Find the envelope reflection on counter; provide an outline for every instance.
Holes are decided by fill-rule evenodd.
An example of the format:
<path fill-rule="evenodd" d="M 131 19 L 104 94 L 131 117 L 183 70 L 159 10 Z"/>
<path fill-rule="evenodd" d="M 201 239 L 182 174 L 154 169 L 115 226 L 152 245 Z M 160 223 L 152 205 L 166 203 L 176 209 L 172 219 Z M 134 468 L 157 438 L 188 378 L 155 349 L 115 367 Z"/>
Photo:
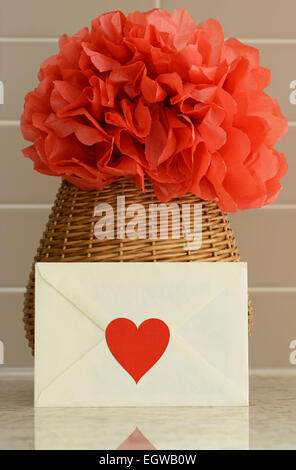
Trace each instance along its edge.
<path fill-rule="evenodd" d="M 247 263 L 169 263 L 36 263 L 35 327 L 35 407 L 163 406 L 237 406 L 248 405 L 248 322 Z"/>
<path fill-rule="evenodd" d="M 182 407 L 174 408 L 170 407 L 104 408 L 39 408 L 35 410 L 35 450 L 94 450 L 137 449 L 146 450 L 153 447 L 159 450 L 202 450 L 227 449 L 236 450 L 249 448 L 249 407 Z M 136 443 L 129 438 L 136 433 L 143 436 Z"/>

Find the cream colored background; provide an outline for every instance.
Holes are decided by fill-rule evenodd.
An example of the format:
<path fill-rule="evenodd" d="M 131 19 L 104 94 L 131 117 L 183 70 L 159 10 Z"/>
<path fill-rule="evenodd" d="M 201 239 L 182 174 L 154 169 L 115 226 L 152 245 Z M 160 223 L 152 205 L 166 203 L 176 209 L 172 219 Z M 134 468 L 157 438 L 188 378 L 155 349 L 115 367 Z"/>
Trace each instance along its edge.
<path fill-rule="evenodd" d="M 23 293 L 34 254 L 59 183 L 57 179 L 33 173 L 31 162 L 22 157 L 21 149 L 25 144 L 20 134 L 18 122 L 22 110 L 24 95 L 35 86 L 38 69 L 42 60 L 57 51 L 57 37 L 64 32 L 70 34 L 89 23 L 92 18 L 107 10 L 118 9 L 128 12 L 140 8 L 144 10 L 159 6 L 169 10 L 180 7 L 188 9 L 197 22 L 213 16 L 222 22 L 226 36 L 234 35 L 260 49 L 262 63 L 271 68 L 273 77 L 270 93 L 278 99 L 289 121 L 289 134 L 279 143 L 279 148 L 287 153 L 289 172 L 284 182 L 285 188 L 274 205 L 260 210 L 243 212 L 231 216 L 242 258 L 249 262 L 249 285 L 255 313 L 255 324 L 250 342 L 250 363 L 252 367 L 294 367 L 289 362 L 289 345 L 292 339 L 296 339 L 296 252 L 295 247 L 296 225 L 296 161 L 295 157 L 296 121 L 296 106 L 289 103 L 289 83 L 296 78 L 296 9 L 295 0 L 181 0 L 140 0 L 111 0 L 107 3 L 99 0 L 0 0 L 0 80 L 4 83 L 5 101 L 0 107 L 0 302 L 0 339 L 5 343 L 5 362 L 7 366 L 31 366 L 33 362 L 24 337 L 22 322 L 22 309 Z"/>

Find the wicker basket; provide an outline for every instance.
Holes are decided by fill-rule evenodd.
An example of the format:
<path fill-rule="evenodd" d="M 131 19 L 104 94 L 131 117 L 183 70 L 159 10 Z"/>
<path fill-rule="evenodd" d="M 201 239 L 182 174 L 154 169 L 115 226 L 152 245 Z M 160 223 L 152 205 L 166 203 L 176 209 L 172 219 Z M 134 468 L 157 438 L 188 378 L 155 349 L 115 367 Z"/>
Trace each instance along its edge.
<path fill-rule="evenodd" d="M 59 190 L 35 258 L 25 295 L 24 310 L 24 320 L 27 339 L 34 355 L 34 262 L 137 262 L 152 262 L 165 261 L 174 262 L 195 261 L 234 262 L 239 260 L 235 239 L 232 232 L 227 215 L 220 210 L 216 203 L 202 201 L 192 194 L 187 195 L 181 199 L 173 202 L 193 204 L 202 202 L 202 246 L 199 250 L 184 251 L 184 239 L 171 239 L 171 229 L 167 240 L 155 239 L 138 239 L 134 240 L 126 239 L 98 240 L 94 235 L 94 226 L 98 219 L 94 214 L 94 208 L 100 203 L 110 203 L 114 209 L 114 217 L 116 221 L 117 195 L 125 195 L 127 204 L 139 203 L 146 207 L 150 204 L 159 202 L 156 198 L 152 186 L 147 182 L 147 193 L 142 193 L 131 181 L 121 178 L 102 191 L 83 191 L 63 180 Z M 249 301 L 249 333 L 252 323 L 251 305 Z"/>

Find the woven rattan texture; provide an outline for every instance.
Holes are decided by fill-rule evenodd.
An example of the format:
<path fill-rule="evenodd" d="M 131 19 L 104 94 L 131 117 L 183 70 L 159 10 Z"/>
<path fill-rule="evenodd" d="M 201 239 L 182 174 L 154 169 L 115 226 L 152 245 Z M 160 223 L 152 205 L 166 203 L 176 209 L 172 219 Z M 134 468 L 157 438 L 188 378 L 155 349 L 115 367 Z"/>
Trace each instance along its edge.
<path fill-rule="evenodd" d="M 202 245 L 198 250 L 186 251 L 184 247 L 184 238 L 176 239 L 171 238 L 171 223 L 169 223 L 169 239 L 158 239 L 109 239 L 98 240 L 94 235 L 94 227 L 99 218 L 94 216 L 94 208 L 101 203 L 107 203 L 113 206 L 115 222 L 117 215 L 117 196 L 124 195 L 126 207 L 130 204 L 139 203 L 145 207 L 147 216 L 149 204 L 159 204 L 151 185 L 147 183 L 147 192 L 143 193 L 129 180 L 121 178 L 102 191 L 87 191 L 81 190 L 67 182 L 63 181 L 57 195 L 35 258 L 26 291 L 24 305 L 24 321 L 27 339 L 34 354 L 34 286 L 35 282 L 34 269 L 35 262 L 158 262 L 162 261 L 173 262 L 191 262 L 195 261 L 210 262 L 234 262 L 239 260 L 239 256 L 234 238 L 227 215 L 220 210 L 216 203 L 203 201 L 190 194 L 178 200 L 170 201 L 180 204 L 192 204 L 202 203 Z M 249 332 L 252 324 L 251 306 L 249 301 Z M 130 221 L 127 217 L 126 224 Z"/>

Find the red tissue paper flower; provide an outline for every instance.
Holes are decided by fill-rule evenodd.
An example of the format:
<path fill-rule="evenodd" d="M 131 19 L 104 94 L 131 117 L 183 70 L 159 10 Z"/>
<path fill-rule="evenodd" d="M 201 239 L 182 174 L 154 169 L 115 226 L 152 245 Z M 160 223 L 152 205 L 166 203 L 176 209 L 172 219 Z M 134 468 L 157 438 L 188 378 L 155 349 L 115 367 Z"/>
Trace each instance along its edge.
<path fill-rule="evenodd" d="M 102 189 L 120 176 L 130 177 L 144 191 L 146 178 L 152 182 L 157 198 L 163 202 L 190 192 L 205 200 L 215 200 L 222 210 L 234 212 L 238 209 L 256 208 L 274 201 L 281 189 L 280 180 L 286 173 L 287 166 L 285 156 L 274 149 L 274 145 L 287 130 L 287 121 L 281 113 L 278 103 L 264 92 L 270 81 L 270 71 L 259 64 L 259 51 L 232 38 L 225 41 L 221 25 L 213 18 L 196 25 L 187 11 L 175 10 L 172 15 L 159 8 L 145 13 L 135 12 L 126 16 L 119 11 L 104 14 L 93 20 L 91 30 L 84 28 L 71 37 L 64 35 L 59 40 L 60 52 L 43 62 L 38 77 L 40 82 L 37 88 L 26 96 L 21 128 L 25 139 L 34 143 L 22 152 L 33 161 L 35 170 L 45 174 L 60 176 L 82 189 Z"/>

